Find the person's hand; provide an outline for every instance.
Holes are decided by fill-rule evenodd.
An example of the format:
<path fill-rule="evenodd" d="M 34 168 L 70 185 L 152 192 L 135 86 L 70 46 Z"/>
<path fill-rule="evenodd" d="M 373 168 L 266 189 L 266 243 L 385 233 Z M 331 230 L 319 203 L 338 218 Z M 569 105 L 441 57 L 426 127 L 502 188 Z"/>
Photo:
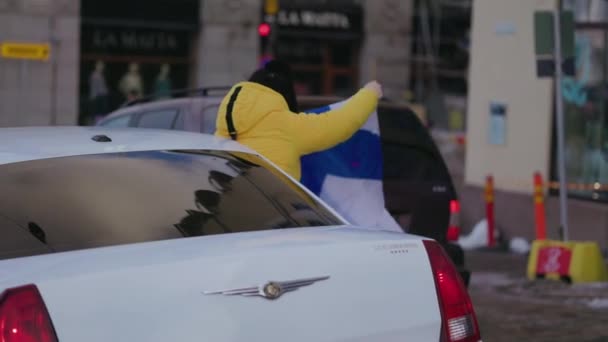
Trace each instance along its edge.
<path fill-rule="evenodd" d="M 364 87 L 364 89 L 368 89 L 372 91 L 377 95 L 378 99 L 382 98 L 383 97 L 383 93 L 382 86 L 376 81 L 369 81 Z"/>

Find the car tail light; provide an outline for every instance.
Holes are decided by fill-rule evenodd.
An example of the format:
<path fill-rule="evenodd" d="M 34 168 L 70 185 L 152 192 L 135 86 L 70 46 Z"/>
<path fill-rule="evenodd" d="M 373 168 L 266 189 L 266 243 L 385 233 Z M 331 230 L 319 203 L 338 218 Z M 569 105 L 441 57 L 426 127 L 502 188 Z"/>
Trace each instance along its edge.
<path fill-rule="evenodd" d="M 460 204 L 458 200 L 450 200 L 450 220 L 448 229 L 447 234 L 447 240 L 451 242 L 459 240 L 460 228 Z"/>
<path fill-rule="evenodd" d="M 441 342 L 476 342 L 481 340 L 479 329 L 472 303 L 465 286 L 461 278 L 453 264 L 443 249 L 436 241 L 426 240 L 423 242 L 428 254 L 432 268 L 437 292 L 439 305 L 442 317 L 442 323 Z"/>
<path fill-rule="evenodd" d="M 45 305 L 39 292 L 35 285 L 28 285 L 21 287 L 8 289 L 0 295 L 0 342 L 57 342 L 57 338 L 49 315 Z"/>

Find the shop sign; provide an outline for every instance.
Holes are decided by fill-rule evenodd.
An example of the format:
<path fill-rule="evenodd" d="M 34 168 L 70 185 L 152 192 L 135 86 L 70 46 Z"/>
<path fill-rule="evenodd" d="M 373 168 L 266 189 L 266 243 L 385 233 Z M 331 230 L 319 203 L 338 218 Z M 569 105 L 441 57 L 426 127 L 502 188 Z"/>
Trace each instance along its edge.
<path fill-rule="evenodd" d="M 336 31 L 343 32 L 361 32 L 362 28 L 362 15 L 361 11 L 353 10 L 345 11 L 341 11 L 330 9 L 294 9 L 284 8 L 279 10 L 276 15 L 266 15 L 265 21 L 271 23 L 276 21 L 279 28 L 293 30 L 300 30 L 304 31 L 311 30 Z"/>
<path fill-rule="evenodd" d="M 189 33 L 182 31 L 168 31 L 146 29 L 116 28 L 108 28 L 104 27 L 96 28 L 91 27 L 83 29 L 82 38 L 83 51 L 87 53 L 115 54 L 138 55 L 182 56 L 188 54 L 188 45 Z"/>
<path fill-rule="evenodd" d="M 297 27 L 300 26 L 313 28 L 334 29 L 343 29 L 348 30 L 352 27 L 348 16 L 342 13 L 325 11 L 327 12 L 316 12 L 307 10 L 297 11 L 279 11 L 277 18 L 278 24 L 281 26 L 293 26 Z"/>

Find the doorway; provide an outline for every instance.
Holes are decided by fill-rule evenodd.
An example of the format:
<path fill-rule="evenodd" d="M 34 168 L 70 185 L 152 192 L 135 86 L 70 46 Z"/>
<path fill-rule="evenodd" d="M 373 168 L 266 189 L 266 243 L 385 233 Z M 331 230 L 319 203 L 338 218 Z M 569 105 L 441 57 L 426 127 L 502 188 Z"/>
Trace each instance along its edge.
<path fill-rule="evenodd" d="M 294 72 L 296 91 L 298 95 L 302 95 L 349 96 L 358 86 L 359 45 L 354 41 L 348 40 L 286 39 L 278 39 L 276 46 L 276 57 L 290 64 Z"/>

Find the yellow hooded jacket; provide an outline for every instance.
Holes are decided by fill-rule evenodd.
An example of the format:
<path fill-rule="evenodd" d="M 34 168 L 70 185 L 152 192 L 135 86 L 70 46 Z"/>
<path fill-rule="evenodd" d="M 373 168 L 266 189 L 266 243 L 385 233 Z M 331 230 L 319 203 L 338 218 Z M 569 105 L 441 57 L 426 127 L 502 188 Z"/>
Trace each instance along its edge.
<path fill-rule="evenodd" d="M 256 83 L 248 82 L 242 82 L 235 85 L 223 100 L 220 106 L 217 118 L 215 135 L 226 138 L 230 138 L 226 114 L 230 106 L 232 111 L 232 120 L 237 141 L 249 147 L 264 156 L 277 165 L 297 180 L 301 178 L 300 161 L 300 156 L 328 149 L 350 138 L 366 121 L 377 105 L 378 99 L 376 93 L 367 89 L 362 89 L 347 101 L 341 108 L 317 115 L 291 112 L 283 96 L 272 89 Z"/>

